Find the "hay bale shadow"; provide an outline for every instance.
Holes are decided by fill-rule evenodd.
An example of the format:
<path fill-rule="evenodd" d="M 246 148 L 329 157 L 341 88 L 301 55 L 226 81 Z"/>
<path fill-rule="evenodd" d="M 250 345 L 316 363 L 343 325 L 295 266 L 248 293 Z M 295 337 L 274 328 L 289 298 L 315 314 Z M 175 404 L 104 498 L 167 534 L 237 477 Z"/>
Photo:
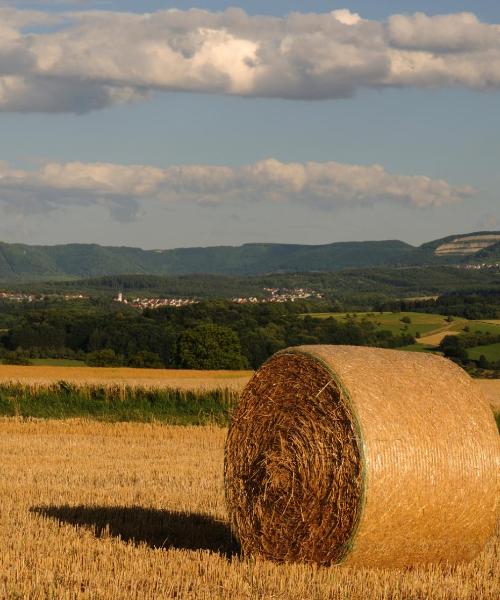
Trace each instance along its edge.
<path fill-rule="evenodd" d="M 116 537 L 125 542 L 138 545 L 145 544 L 152 548 L 195 550 L 206 550 L 220 554 L 228 559 L 240 553 L 238 544 L 232 533 L 228 524 L 207 515 L 195 513 L 185 513 L 136 507 L 92 506 L 63 506 L 43 506 L 30 508 L 30 512 L 48 518 L 54 519 L 62 523 L 68 523 L 74 526 L 91 528 L 97 537 L 111 536 Z"/>

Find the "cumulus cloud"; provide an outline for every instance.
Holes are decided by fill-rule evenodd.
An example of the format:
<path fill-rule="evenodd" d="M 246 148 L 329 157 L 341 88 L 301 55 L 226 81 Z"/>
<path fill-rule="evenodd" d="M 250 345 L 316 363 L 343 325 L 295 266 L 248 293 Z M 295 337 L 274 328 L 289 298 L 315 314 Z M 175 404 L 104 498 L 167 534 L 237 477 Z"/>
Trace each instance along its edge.
<path fill-rule="evenodd" d="M 0 6 L 0 111 L 84 112 L 119 103 L 142 100 L 155 91 L 177 91 L 308 100 L 331 99 L 352 96 L 359 88 L 381 88 L 395 86 L 459 86 L 476 89 L 500 88 L 500 25 L 480 22 L 473 13 L 428 16 L 422 13 L 411 15 L 393 15 L 383 22 L 363 19 L 359 14 L 342 9 L 322 14 L 292 13 L 285 17 L 251 16 L 241 9 L 233 8 L 222 12 L 166 10 L 143 14 L 114 11 L 71 11 L 58 14 Z M 36 32 L 28 28 L 38 25 Z"/>
<path fill-rule="evenodd" d="M 221 12 L 167 10 L 145 15 L 108 11 L 72 12 L 57 16 L 3 7 L 0 13 L 0 110 L 81 112 L 117 103 L 141 99 L 154 90 L 204 92 L 248 96 L 317 99 L 348 97 L 361 87 L 382 87 L 394 85 L 459 85 L 482 88 L 500 85 L 500 31 L 499 26 L 481 23 L 470 13 L 432 17 L 418 13 L 412 16 L 394 15 L 386 23 L 365 20 L 345 8 L 325 14 L 293 13 L 283 18 L 250 16 L 240 9 L 231 9 Z M 25 33 L 24 28 L 31 24 L 52 23 L 59 18 L 59 27 L 46 33 Z"/>
<path fill-rule="evenodd" d="M 344 205 L 361 206 L 379 202 L 393 202 L 418 208 L 435 207 L 457 203 L 476 193 L 469 186 L 454 186 L 447 182 L 422 176 L 409 176 L 388 173 L 381 165 L 366 166 L 343 164 L 335 162 L 284 163 L 274 159 L 268 159 L 253 164 L 236 167 L 200 165 L 171 166 L 166 168 L 141 165 L 122 165 L 106 163 L 49 163 L 33 171 L 13 168 L 6 163 L 0 163 L 0 204 L 7 211 L 13 213 L 42 213 L 72 205 L 104 204 L 118 220 L 130 220 L 135 218 L 144 202 L 153 201 L 165 203 L 186 202 L 212 205 L 265 202 L 300 203 L 328 210 Z"/>

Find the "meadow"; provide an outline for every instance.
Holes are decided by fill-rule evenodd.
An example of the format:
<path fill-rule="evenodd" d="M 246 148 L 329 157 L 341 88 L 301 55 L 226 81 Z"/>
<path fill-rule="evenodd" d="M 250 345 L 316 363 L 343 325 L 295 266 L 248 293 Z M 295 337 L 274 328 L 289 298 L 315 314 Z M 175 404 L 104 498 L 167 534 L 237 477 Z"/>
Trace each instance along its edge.
<path fill-rule="evenodd" d="M 433 566 L 403 570 L 355 570 L 342 567 L 322 568 L 301 564 L 283 565 L 242 557 L 228 527 L 223 490 L 223 451 L 226 429 L 218 427 L 180 427 L 133 423 L 109 423 L 75 420 L 24 420 L 0 418 L 0 450 L 3 458 L 0 473 L 0 597 L 8 599 L 152 599 L 171 598 L 199 600 L 218 599 L 347 599 L 402 600 L 411 599 L 456 600 L 497 598 L 500 575 L 500 538 L 495 535 L 481 555 L 470 564 Z"/>
<path fill-rule="evenodd" d="M 323 319 L 333 317 L 340 320 L 353 318 L 359 320 L 366 319 L 372 322 L 380 329 L 388 330 L 395 334 L 399 333 L 407 325 L 409 334 L 414 335 L 418 332 L 422 334 L 435 331 L 442 328 L 448 328 L 452 325 L 456 326 L 467 322 L 466 319 L 457 319 L 453 323 L 446 322 L 446 316 L 430 313 L 408 312 L 345 312 L 341 313 L 309 313 L 310 317 Z M 411 323 L 407 324 L 401 321 L 405 317 L 410 318 Z"/>
<path fill-rule="evenodd" d="M 320 319 L 325 319 L 331 317 L 341 320 L 353 319 L 358 320 L 367 320 L 373 323 L 378 330 L 386 330 L 396 335 L 403 333 L 407 333 L 413 336 L 418 336 L 417 343 L 400 349 L 413 351 L 432 350 L 439 345 L 443 338 L 448 335 L 461 335 L 466 327 L 471 332 L 489 333 L 493 335 L 500 335 L 500 320 L 470 320 L 456 316 L 450 321 L 443 315 L 429 313 L 409 312 L 358 312 L 356 313 L 310 313 L 309 316 Z M 482 351 L 484 346 L 477 347 L 469 350 L 469 354 L 472 359 L 477 359 L 482 354 L 488 353 L 487 359 L 493 362 L 500 361 L 500 345 L 486 349 L 486 353 Z M 405 323 L 402 319 L 409 319 L 410 323 Z"/>
<path fill-rule="evenodd" d="M 490 344 L 476 347 L 467 351 L 471 359 L 479 359 L 481 355 L 484 355 L 487 360 L 491 362 L 495 362 L 500 361 L 500 343 Z"/>

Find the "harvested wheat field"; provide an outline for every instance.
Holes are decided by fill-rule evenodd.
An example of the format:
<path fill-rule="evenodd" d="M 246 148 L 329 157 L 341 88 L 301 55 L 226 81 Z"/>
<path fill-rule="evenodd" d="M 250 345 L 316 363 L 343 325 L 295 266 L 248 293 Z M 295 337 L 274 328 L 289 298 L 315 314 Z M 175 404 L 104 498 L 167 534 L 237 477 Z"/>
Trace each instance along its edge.
<path fill-rule="evenodd" d="M 345 567 L 322 568 L 298 564 L 285 566 L 259 560 L 240 559 L 228 528 L 223 489 L 223 448 L 226 432 L 223 428 L 100 423 L 87 421 L 24 421 L 0 419 L 0 451 L 3 458 L 0 473 L 0 598 L 48 598 L 235 599 L 409 599 L 460 599 L 497 598 L 500 575 L 500 546 L 498 537 L 489 542 L 484 552 L 470 564 L 398 570 L 349 569 Z"/>
<path fill-rule="evenodd" d="M 117 368 L 87 367 L 35 366 L 0 365 L 0 382 L 18 382 L 31 385 L 44 385 L 63 380 L 70 383 L 81 384 L 122 385 L 145 387 L 162 387 L 188 389 L 209 389 L 217 388 L 242 389 L 252 374 L 248 371 L 209 371 L 158 369 Z"/>
<path fill-rule="evenodd" d="M 44 366 L 16 366 L 0 364 L 0 383 L 17 382 L 28 385 L 49 385 L 56 382 L 64 381 L 81 385 L 87 384 L 106 385 L 122 385 L 134 387 L 173 388 L 192 390 L 221 388 L 239 391 L 247 384 L 253 372 L 249 371 L 208 371 L 153 369 L 76 367 Z M 475 380 L 482 388 L 491 405 L 496 412 L 500 412 L 500 380 Z"/>
<path fill-rule="evenodd" d="M 447 329 L 442 331 L 425 336 L 423 336 L 416 340 L 416 342 L 423 345 L 438 346 L 446 336 L 455 335 L 459 335 L 461 331 L 451 331 Z"/>

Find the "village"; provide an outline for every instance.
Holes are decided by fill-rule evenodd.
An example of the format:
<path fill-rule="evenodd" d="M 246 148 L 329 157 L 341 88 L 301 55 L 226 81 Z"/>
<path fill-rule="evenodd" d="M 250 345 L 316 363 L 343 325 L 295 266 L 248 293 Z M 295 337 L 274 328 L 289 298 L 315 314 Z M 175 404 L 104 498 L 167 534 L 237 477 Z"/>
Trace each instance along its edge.
<path fill-rule="evenodd" d="M 39 294 L 24 292 L 19 292 L 5 291 L 0 291 L 0 300 L 29 303 L 39 301 L 56 298 L 68 301 L 87 299 L 89 297 L 82 294 Z"/>
<path fill-rule="evenodd" d="M 301 300 L 315 298 L 319 299 L 323 297 L 322 294 L 314 290 L 302 288 L 289 289 L 275 288 L 264 288 L 265 295 L 261 297 L 251 296 L 233 297 L 230 301 L 239 304 L 278 303 L 293 302 L 297 300 Z M 172 297 L 168 298 L 146 297 L 145 298 L 137 297 L 130 300 L 120 291 L 115 298 L 115 302 L 122 303 L 134 308 L 143 309 L 156 309 L 164 307 L 181 307 L 198 303 L 199 300 L 192 298 L 178 298 Z"/>

